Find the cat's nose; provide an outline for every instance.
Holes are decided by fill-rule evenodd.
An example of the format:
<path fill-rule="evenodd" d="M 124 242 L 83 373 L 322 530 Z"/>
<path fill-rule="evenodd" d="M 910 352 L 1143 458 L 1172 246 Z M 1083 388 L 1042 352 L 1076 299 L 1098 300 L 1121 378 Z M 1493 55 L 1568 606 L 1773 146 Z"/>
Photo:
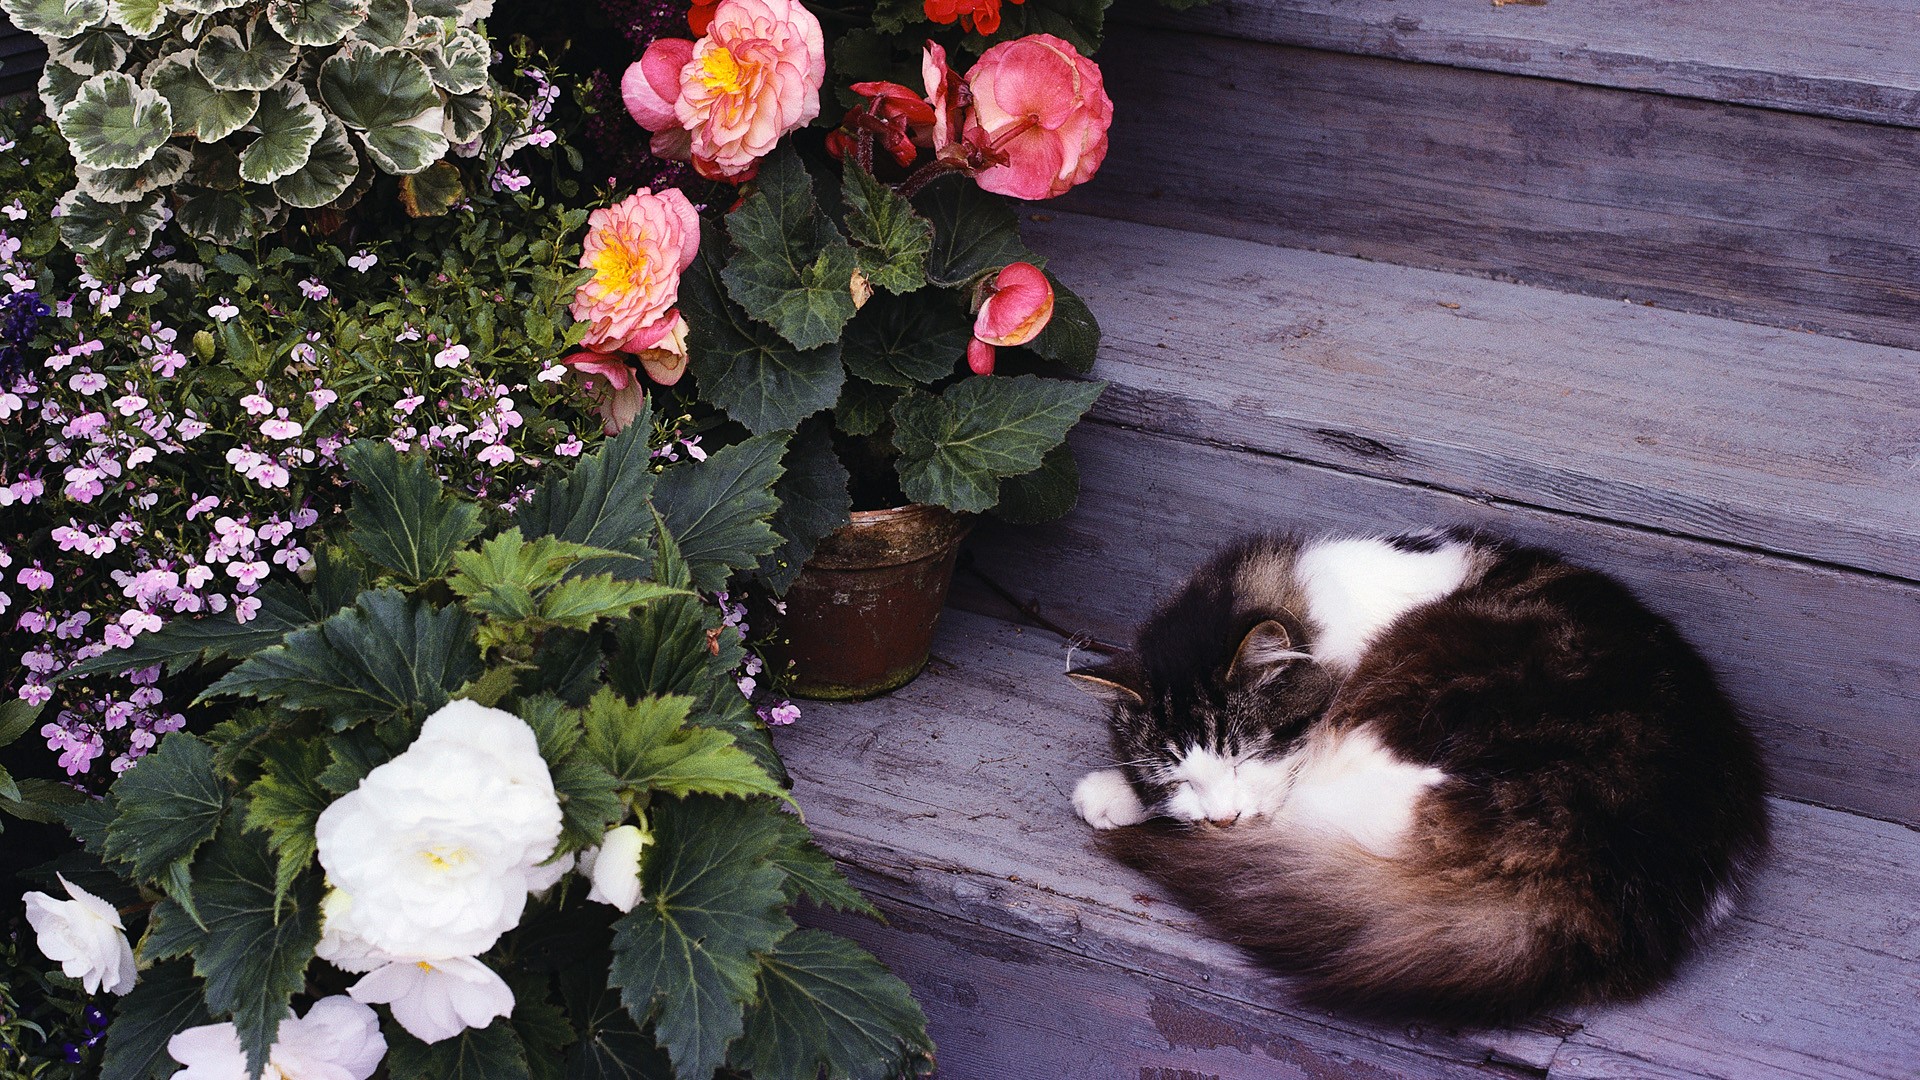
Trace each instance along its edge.
<path fill-rule="evenodd" d="M 1212 825 L 1219 826 L 1226 826 L 1234 824 L 1241 815 L 1237 812 L 1232 812 L 1226 814 L 1213 816 L 1209 818 Z"/>

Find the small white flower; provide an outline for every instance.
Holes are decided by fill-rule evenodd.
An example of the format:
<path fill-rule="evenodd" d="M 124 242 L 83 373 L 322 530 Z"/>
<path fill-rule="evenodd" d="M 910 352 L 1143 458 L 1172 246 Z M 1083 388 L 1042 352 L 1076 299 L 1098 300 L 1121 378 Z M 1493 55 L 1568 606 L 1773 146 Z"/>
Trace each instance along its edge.
<path fill-rule="evenodd" d="M 27 892 L 24 897 L 28 921 L 36 933 L 38 947 L 49 959 L 60 963 L 66 976 L 81 981 L 88 994 L 104 991 L 121 996 L 132 990 L 136 980 L 134 957 L 118 913 L 110 903 L 58 876 L 71 899 L 62 902 L 43 892 Z"/>
<path fill-rule="evenodd" d="M 642 897 L 640 874 L 641 854 L 652 838 L 634 825 L 622 825 L 609 830 L 590 859 L 584 852 L 581 859 L 582 871 L 590 874 L 592 883 L 587 899 L 613 906 L 623 912 L 631 912 Z"/>
<path fill-rule="evenodd" d="M 342 994 L 317 1000 L 304 1017 L 289 1016 L 281 1022 L 263 1079 L 368 1080 L 388 1050 L 374 1010 Z M 251 1074 L 233 1022 L 189 1028 L 176 1034 L 168 1041 L 168 1053 L 185 1067 L 173 1074 L 171 1080 L 251 1080 Z"/>
<path fill-rule="evenodd" d="M 378 261 L 377 257 L 366 250 L 362 250 L 355 255 L 350 257 L 346 261 L 351 268 L 360 273 L 365 273 L 373 267 Z"/>
<path fill-rule="evenodd" d="M 365 975 L 348 990 L 356 1002 L 388 1004 L 396 1022 L 420 1041 L 431 1044 L 455 1036 L 467 1028 L 485 1028 L 495 1019 L 511 1014 L 515 1001 L 512 990 L 496 972 L 474 957 L 392 962 Z"/>
<path fill-rule="evenodd" d="M 239 315 L 239 309 L 224 296 L 219 298 L 219 302 L 207 309 L 209 316 L 223 323 Z"/>
<path fill-rule="evenodd" d="M 470 351 L 465 345 L 453 344 L 439 351 L 433 359 L 434 366 L 442 368 L 450 368 L 456 366 L 470 356 Z"/>

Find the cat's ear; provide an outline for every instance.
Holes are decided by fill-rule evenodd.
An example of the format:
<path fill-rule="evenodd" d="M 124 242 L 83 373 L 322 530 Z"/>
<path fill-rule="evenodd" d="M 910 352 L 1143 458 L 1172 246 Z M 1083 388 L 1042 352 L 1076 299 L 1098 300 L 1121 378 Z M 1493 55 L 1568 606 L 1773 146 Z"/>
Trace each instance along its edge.
<path fill-rule="evenodd" d="M 1273 680 L 1292 662 L 1309 658 L 1309 654 L 1294 648 L 1292 637 L 1284 625 L 1275 620 L 1266 620 L 1254 626 L 1243 639 L 1228 670 L 1226 678 L 1229 685 L 1244 689 L 1255 689 Z"/>
<path fill-rule="evenodd" d="M 1098 668 L 1067 672 L 1068 676 L 1079 689 L 1107 703 L 1128 706 L 1141 706 L 1145 704 L 1143 694 L 1134 684 L 1138 681 L 1131 673 L 1115 665 L 1104 665 Z"/>

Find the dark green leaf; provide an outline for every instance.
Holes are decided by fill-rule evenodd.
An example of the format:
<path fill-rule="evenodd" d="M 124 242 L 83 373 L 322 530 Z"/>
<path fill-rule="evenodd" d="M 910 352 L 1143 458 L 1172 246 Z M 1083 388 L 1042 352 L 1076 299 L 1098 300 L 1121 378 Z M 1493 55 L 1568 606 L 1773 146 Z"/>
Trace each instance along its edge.
<path fill-rule="evenodd" d="M 621 988 L 623 1001 L 638 1024 L 653 1020 L 657 1042 L 667 1050 L 679 1077 L 709 1077 L 724 1061 L 727 1047 L 743 1030 L 743 1008 L 756 995 L 757 955 L 770 949 L 794 927 L 783 911 L 782 873 L 767 860 L 780 838 L 777 825 L 764 815 L 740 813 L 738 805 L 717 798 L 656 801 L 651 817 L 655 843 L 643 865 L 644 902 L 617 923 L 610 984 Z"/>
<path fill-rule="evenodd" d="M 685 463 L 667 469 L 660 477 L 653 500 L 692 571 L 695 585 L 709 592 L 721 589 L 732 572 L 753 567 L 780 542 L 770 522 L 780 503 L 772 488 L 782 473 L 781 461 L 788 439 L 770 434 L 756 436 L 713 453 L 705 462 Z"/>
<path fill-rule="evenodd" d="M 618 991 L 606 985 L 605 975 L 594 966 L 575 964 L 562 971 L 560 977 L 567 1011 L 581 1031 L 580 1039 L 566 1057 L 566 1076 L 571 1080 L 666 1080 L 674 1075 L 670 1062 L 651 1036 L 636 1023 L 621 1004 Z"/>
<path fill-rule="evenodd" d="M 651 554 L 646 541 L 654 524 L 648 500 L 655 483 L 648 444 L 652 423 L 650 405 L 618 436 L 602 443 L 596 451 L 583 457 L 564 476 L 550 477 L 516 517 L 527 538 L 552 536 L 562 540 L 644 556 Z"/>
<path fill-rule="evenodd" d="M 590 701 L 584 713 L 585 752 L 626 789 L 663 791 L 671 794 L 764 795 L 786 798 L 785 790 L 723 731 L 686 724 L 693 700 L 680 696 L 645 698 L 632 705 L 611 690 L 603 690 Z"/>
<path fill-rule="evenodd" d="M 996 517 L 1017 524 L 1036 524 L 1057 520 L 1076 506 L 1079 489 L 1079 470 L 1070 448 L 1064 442 L 1047 453 L 1040 468 L 1032 472 L 1001 480 L 999 500 L 992 511 Z"/>
<path fill-rule="evenodd" d="M 180 1031 L 212 1022 L 205 1011 L 201 985 L 186 961 L 171 961 L 142 971 L 133 990 L 119 1001 L 107 1033 L 99 1080 L 160 1080 L 179 1071 L 180 1065 L 166 1051 L 167 1042 Z"/>
<path fill-rule="evenodd" d="M 849 378 L 841 397 L 833 411 L 834 423 L 838 430 L 850 436 L 865 436 L 875 434 L 889 419 L 891 410 L 900 393 L 899 389 L 878 386 L 857 378 Z"/>
<path fill-rule="evenodd" d="M 206 1002 L 215 1015 L 231 1014 L 253 1070 L 261 1069 L 293 995 L 305 987 L 304 973 L 321 933 L 317 919 L 321 890 L 320 875 L 308 871 L 297 878 L 283 900 L 276 902 L 276 864 L 264 836 L 246 829 L 239 811 L 230 813 L 217 838 L 194 864 L 194 889 L 208 932 L 194 953 L 194 969 L 206 982 Z"/>
<path fill-rule="evenodd" d="M 763 958 L 758 998 L 747 1014 L 745 1036 L 737 1045 L 733 1063 L 751 1072 L 756 1080 L 816 1080 L 822 1073 L 847 1080 L 881 1080 L 931 1072 L 933 1045 L 926 1032 L 926 1018 L 907 986 L 858 945 L 824 930 L 796 930 Z"/>
<path fill-rule="evenodd" d="M 317 851 L 314 830 L 318 817 L 333 800 L 333 795 L 320 785 L 318 778 L 330 763 L 330 753 L 320 740 L 283 738 L 261 746 L 263 774 L 248 790 L 247 826 L 267 831 L 269 845 L 277 855 L 276 896 L 284 897 L 293 880 L 310 865 Z"/>
<path fill-rule="evenodd" d="M 572 706 L 584 704 L 598 684 L 603 658 L 599 636 L 585 633 L 555 630 L 544 633 L 533 658 L 534 670 L 531 692 L 551 693 Z"/>
<path fill-rule="evenodd" d="M 105 850 L 108 857 L 127 863 L 139 877 L 158 881 L 173 863 L 190 858 L 199 847 L 216 833 L 226 807 L 226 792 L 214 772 L 212 747 L 185 731 L 166 735 L 155 752 L 142 759 L 140 766 L 122 775 L 112 788 L 117 812 L 107 831 Z"/>
<path fill-rule="evenodd" d="M 608 829 L 620 820 L 626 809 L 619 797 L 619 786 L 614 776 L 596 762 L 582 758 L 551 765 L 551 777 L 560 801 L 563 816 L 561 845 L 563 850 L 574 850 L 598 845 Z"/>
<path fill-rule="evenodd" d="M 1049 272 L 1048 277 L 1054 292 L 1054 306 L 1050 320 L 1041 333 L 1026 347 L 1043 358 L 1063 365 L 1079 373 L 1091 372 L 1097 356 L 1101 339 L 1099 326 L 1091 311 L 1080 297 Z"/>
<path fill-rule="evenodd" d="M 689 323 L 690 369 L 703 395 L 754 434 L 792 429 L 803 419 L 835 403 L 845 376 L 837 342 L 806 350 L 796 349 L 775 331 L 749 317 L 727 296 L 721 276 L 720 236 L 712 227 L 704 229 L 698 257 L 682 279 L 680 290 L 682 310 Z"/>
<path fill-rule="evenodd" d="M 262 603 L 254 618 L 242 624 L 231 614 L 208 615 L 198 618 L 169 620 L 160 630 L 139 635 L 130 646 L 97 656 L 68 670 L 66 677 L 116 672 L 163 663 L 171 673 L 216 658 L 242 658 L 281 641 L 287 633 L 318 621 L 315 615 L 297 589 L 277 579 L 268 581 L 255 595 Z"/>
<path fill-rule="evenodd" d="M 869 382 L 896 387 L 922 387 L 952 375 L 965 355 L 973 328 L 957 298 L 947 290 L 931 290 L 906 297 L 874 297 L 848 328 L 841 352 L 849 373 Z"/>
<path fill-rule="evenodd" d="M 960 285 L 987 271 L 996 271 L 1015 261 L 1027 261 L 1040 265 L 1042 261 L 1026 250 L 1019 236 L 1017 215 L 1008 199 L 981 190 L 971 178 L 955 175 L 936 180 L 915 198 L 915 207 L 934 223 L 934 239 L 927 266 L 927 279 L 939 285 Z"/>
<path fill-rule="evenodd" d="M 1098 397 L 1106 384 L 1043 379 L 1033 376 L 970 377 L 948 388 L 939 398 L 917 392 L 904 395 L 894 408 L 895 444 L 901 455 L 897 465 L 904 493 L 913 501 L 933 503 L 964 512 L 985 511 L 996 503 L 1001 479 L 1034 471 Z"/>
<path fill-rule="evenodd" d="M 849 156 L 845 164 L 843 194 L 847 207 L 847 228 L 857 248 L 860 267 L 875 287 L 896 294 L 910 293 L 926 284 L 925 267 L 933 236 L 933 224 L 917 214 L 909 201 L 865 171 Z"/>
<path fill-rule="evenodd" d="M 1049 34 L 1065 39 L 1085 56 L 1092 56 L 1101 47 L 1105 13 L 1113 0 L 1025 0 L 1021 5 L 1002 6 L 1002 26 L 989 40 L 994 42 L 1007 41 L 1033 34 Z M 1190 6 L 1191 0 L 1174 0 L 1178 6 Z"/>
<path fill-rule="evenodd" d="M 396 1025 L 388 1025 L 386 1032 L 390 1048 L 385 1062 L 391 1080 L 531 1080 L 526 1048 L 509 1019 L 496 1019 L 486 1028 L 465 1030 L 460 1035 L 428 1045 L 421 1042 Z"/>
<path fill-rule="evenodd" d="M 482 528 L 477 504 L 448 496 L 424 455 L 401 456 L 382 440 L 361 440 L 348 447 L 340 457 L 356 490 L 348 517 L 352 542 L 370 558 L 418 584 L 445 573 L 454 552 L 478 535 Z"/>
<path fill-rule="evenodd" d="M 526 1049 L 531 1080 L 565 1080 L 564 1051 L 574 1041 L 575 1035 L 564 1011 L 549 999 L 549 979 L 544 976 L 521 973 L 509 978 L 516 1004 L 509 1020 Z"/>
<path fill-rule="evenodd" d="M 732 299 L 759 321 L 768 324 L 797 349 L 812 349 L 837 341 L 841 328 L 856 311 L 850 288 L 857 262 L 852 249 L 822 212 L 813 194 L 811 179 L 796 150 L 788 142 L 761 160 L 755 191 L 727 216 L 727 228 L 734 254 L 721 275 Z"/>
<path fill-rule="evenodd" d="M 878 919 L 881 913 L 849 883 L 831 858 L 814 844 L 804 822 L 796 815 L 770 808 L 762 812 L 774 814 L 782 833 L 782 842 L 773 853 L 773 861 L 787 876 L 784 892 L 790 902 L 804 898 L 818 905 L 838 910 L 863 914 Z"/>
<path fill-rule="evenodd" d="M 770 523 L 781 540 L 780 547 L 760 559 L 758 578 L 776 593 L 783 595 L 821 539 L 850 520 L 849 474 L 833 449 L 829 426 L 819 417 L 805 422 L 791 442 L 782 461 L 783 474 L 773 490 L 780 507 Z"/>
<path fill-rule="evenodd" d="M 323 710 L 336 731 L 366 720 L 400 717 L 416 723 L 446 703 L 450 692 L 475 676 L 481 668 L 472 619 L 458 608 L 439 609 L 390 588 L 363 593 L 355 606 L 288 637 L 286 643 L 256 653 L 206 691 L 201 698 L 228 694 L 280 701 L 290 708 Z"/>
<path fill-rule="evenodd" d="M 345 794 L 357 788 L 366 775 L 375 768 L 396 756 L 399 751 L 384 745 L 369 727 L 336 735 L 329 743 L 330 763 L 316 778 L 321 787 L 337 795 Z"/>

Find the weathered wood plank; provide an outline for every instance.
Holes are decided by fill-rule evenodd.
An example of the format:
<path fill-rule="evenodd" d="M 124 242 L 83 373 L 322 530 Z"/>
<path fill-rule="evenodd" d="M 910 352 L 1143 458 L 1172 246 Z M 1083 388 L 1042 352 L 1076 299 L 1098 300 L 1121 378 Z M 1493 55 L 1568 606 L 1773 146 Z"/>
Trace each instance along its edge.
<path fill-rule="evenodd" d="M 1175 14 L 1144 3 L 1125 10 L 1121 18 L 1241 38 L 1714 100 L 1890 124 L 1920 125 L 1920 24 L 1906 0 L 1743 0 L 1739 3 L 1678 4 L 1653 0 L 1582 0 L 1578 3 L 1518 4 L 1460 3 L 1455 0 L 1224 0 Z"/>
<path fill-rule="evenodd" d="M 1096 409 L 1109 420 L 1408 480 L 1920 580 L 1920 547 L 1910 540 L 1920 521 L 1920 354 L 1476 279 L 1139 225 L 1062 215 L 1030 229 L 1032 242 L 1099 313 L 1105 337 L 1096 375 L 1115 383 Z"/>
<path fill-rule="evenodd" d="M 1457 523 L 1477 524 L 1563 551 L 1621 578 L 1651 606 L 1674 619 L 1714 665 L 1764 741 L 1776 791 L 1920 825 L 1920 655 L 1920 588 L 1887 579 L 1836 571 L 1709 544 L 1119 429 L 1105 424 L 1083 424 L 1072 441 L 1082 465 L 1084 490 L 1078 508 L 1057 524 L 1012 530 L 985 522 L 974 534 L 979 564 L 1023 597 L 1036 598 L 1055 622 L 1123 643 L 1156 600 L 1217 545 L 1243 532 L 1272 528 L 1351 533 Z M 1229 427 L 1215 424 L 1215 438 L 1239 437 Z"/>
<path fill-rule="evenodd" d="M 1372 1025 L 1300 1007 L 1286 997 L 1283 983 L 1207 937 L 1148 880 L 1098 857 L 1067 799 L 1080 773 L 1104 763 L 1104 734 L 1094 706 L 1060 679 L 1066 653 L 1057 638 L 968 613 L 949 610 L 929 673 L 887 699 L 854 705 L 814 706 L 800 724 L 777 734 L 814 834 L 907 924 L 900 937 L 848 924 L 927 997 L 939 1022 L 959 1029 L 955 1076 L 1015 1075 L 1038 1039 L 1060 1038 L 1045 1014 L 1049 991 L 1061 1013 L 1088 997 L 1100 1001 L 1098 1027 L 1132 1019 L 1137 1050 L 1161 1054 L 1147 987 L 1178 986 L 1205 994 L 1204 1009 L 1244 1035 L 1257 1023 L 1317 1055 L 1341 1048 L 1355 1060 L 1388 1068 L 1396 1051 L 1432 1059 L 1401 1075 L 1443 1075 L 1445 1065 L 1477 1066 L 1493 1059 L 1537 1069 L 1571 1068 L 1569 1047 L 1590 1045 L 1652 1064 L 1641 1072 L 1720 1076 L 1908 1076 L 1893 1064 L 1920 1059 L 1920 1014 L 1912 1006 L 1920 964 L 1913 958 L 1920 900 L 1920 836 L 1901 827 L 1796 803 L 1776 802 L 1777 854 L 1743 910 L 1667 990 L 1647 1001 L 1540 1021 L 1521 1032 L 1457 1032 Z M 947 982 L 969 940 L 1017 968 L 972 967 L 983 974 Z M 1066 1055 L 1047 1076 L 1121 1076 L 1130 1070 L 1073 1071 Z M 1767 1015 L 1766 1031 L 1743 1031 L 1743 1012 Z M 959 981 L 976 994 L 1010 994 L 970 1005 Z M 1149 1055 L 1133 1068 L 1174 1067 Z M 1260 1010 L 1269 1017 L 1236 1012 L 1220 1000 Z M 979 925 L 972 933 L 940 920 Z"/>
<path fill-rule="evenodd" d="M 1110 153 L 1098 177 L 1061 202 L 1068 209 L 1405 264 L 1471 272 L 1574 291 L 1910 346 L 1920 344 L 1920 232 L 1911 227 L 1911 192 L 1920 187 L 1920 131 L 1504 75 L 1170 32 L 1127 29 L 1115 32 L 1101 55 L 1116 103 Z"/>
<path fill-rule="evenodd" d="M 1354 1039 L 1349 1035 L 1205 991 L 1204 987 L 1174 983 L 945 915 L 882 899 L 887 924 L 816 910 L 801 913 L 801 922 L 843 933 L 883 958 L 913 989 L 928 1015 L 940 1076 L 960 1080 L 1113 1080 L 1138 1077 L 1144 1080 L 1390 1080 L 1410 1076 L 1488 1080 L 1513 1074 Z"/>

